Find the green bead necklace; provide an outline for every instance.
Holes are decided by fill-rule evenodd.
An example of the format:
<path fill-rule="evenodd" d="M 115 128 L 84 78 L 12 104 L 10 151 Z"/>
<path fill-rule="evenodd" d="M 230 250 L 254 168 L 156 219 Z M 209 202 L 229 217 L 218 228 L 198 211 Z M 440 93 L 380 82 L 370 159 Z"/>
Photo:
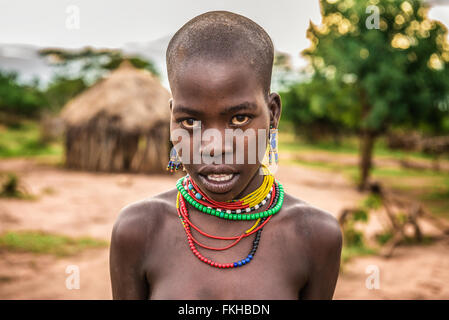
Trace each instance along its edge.
<path fill-rule="evenodd" d="M 182 185 L 182 180 L 186 177 L 182 177 L 177 181 L 176 186 L 178 190 L 187 202 L 200 211 L 221 218 L 231 220 L 255 220 L 273 215 L 280 211 L 282 207 L 284 199 L 284 190 L 282 185 L 280 182 L 276 181 L 279 187 L 279 197 L 278 201 L 275 206 L 271 209 L 261 212 L 253 214 L 238 214 L 228 213 L 205 206 L 194 199 L 189 194 Z"/>

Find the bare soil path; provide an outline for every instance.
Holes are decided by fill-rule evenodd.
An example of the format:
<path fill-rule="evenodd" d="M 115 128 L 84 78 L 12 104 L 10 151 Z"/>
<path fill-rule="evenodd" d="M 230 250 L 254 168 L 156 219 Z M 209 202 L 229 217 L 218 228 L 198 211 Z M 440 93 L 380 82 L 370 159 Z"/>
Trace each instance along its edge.
<path fill-rule="evenodd" d="M 156 194 L 173 187 L 178 176 L 91 173 L 66 170 L 38 164 L 32 160 L 20 159 L 0 160 L 0 172 L 11 171 L 17 174 L 33 194 L 38 195 L 38 199 L 33 201 L 6 199 L 0 199 L 0 233 L 10 230 L 39 230 L 72 236 L 89 236 L 109 241 L 113 224 L 121 208 L 130 203 Z M 393 258 L 388 260 L 375 256 L 356 258 L 345 265 L 339 280 L 334 299 L 449 299 L 449 290 L 443 285 L 449 283 L 449 245 L 443 241 L 428 246 L 400 247 Z M 87 250 L 77 255 L 63 258 L 46 255 L 0 251 L 0 299 L 111 299 L 111 292 L 109 280 L 108 248 Z M 344 207 L 351 206 L 363 197 L 341 175 L 295 166 L 281 166 L 276 176 L 284 185 L 287 192 L 335 215 Z M 81 278 L 79 290 L 67 290 L 65 281 L 68 276 L 65 269 L 70 265 L 79 265 Z M 380 272 L 380 289 L 368 290 L 365 285 L 367 265 L 378 265 Z"/>

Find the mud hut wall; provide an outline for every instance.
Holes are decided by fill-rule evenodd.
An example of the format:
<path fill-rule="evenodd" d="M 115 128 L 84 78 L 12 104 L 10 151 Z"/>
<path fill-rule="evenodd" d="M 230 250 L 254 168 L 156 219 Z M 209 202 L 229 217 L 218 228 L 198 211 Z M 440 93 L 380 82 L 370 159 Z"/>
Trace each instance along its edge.
<path fill-rule="evenodd" d="M 168 161 L 169 149 L 169 127 L 165 124 L 161 124 L 156 126 L 142 136 L 137 133 L 128 133 L 121 130 L 110 122 L 110 127 L 105 127 L 106 122 L 97 118 L 97 121 L 91 122 L 87 126 L 73 127 L 69 127 L 66 132 L 66 167 L 92 171 L 119 172 L 125 171 L 155 173 L 159 173 L 164 172 Z M 139 149 L 139 138 L 144 140 L 143 147 Z"/>
<path fill-rule="evenodd" d="M 165 122 L 157 125 L 140 137 L 140 141 L 137 153 L 131 165 L 131 170 L 136 172 L 157 173 L 165 172 L 166 167 L 169 159 L 169 126 Z"/>

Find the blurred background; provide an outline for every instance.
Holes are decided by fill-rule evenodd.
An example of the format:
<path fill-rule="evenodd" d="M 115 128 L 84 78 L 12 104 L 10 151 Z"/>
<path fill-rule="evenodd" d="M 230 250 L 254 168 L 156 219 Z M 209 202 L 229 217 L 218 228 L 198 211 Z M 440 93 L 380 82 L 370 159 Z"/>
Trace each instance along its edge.
<path fill-rule="evenodd" d="M 172 35 L 188 20 L 209 10 L 227 10 L 252 18 L 272 36 L 276 51 L 271 90 L 281 93 L 283 104 L 279 143 L 280 165 L 276 175 L 289 193 L 329 212 L 339 219 L 344 236 L 341 271 L 334 298 L 339 299 L 449 299 L 449 261 L 449 66 L 449 1 L 392 0 L 236 1 L 115 1 L 0 1 L 0 299 L 111 299 L 108 250 L 112 227 L 121 207 L 172 188 L 181 174 L 170 175 L 165 172 L 170 148 L 168 134 L 169 109 L 167 103 L 170 96 L 165 65 L 165 50 Z"/>

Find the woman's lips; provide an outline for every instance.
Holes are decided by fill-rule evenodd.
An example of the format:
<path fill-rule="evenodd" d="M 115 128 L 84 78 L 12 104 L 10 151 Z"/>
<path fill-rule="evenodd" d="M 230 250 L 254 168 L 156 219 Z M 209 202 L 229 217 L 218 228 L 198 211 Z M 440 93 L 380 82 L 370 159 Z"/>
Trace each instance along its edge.
<path fill-rule="evenodd" d="M 229 174 L 206 174 L 208 175 L 198 174 L 204 187 L 211 192 L 216 193 L 226 193 L 233 189 L 238 179 L 238 173 L 233 173 Z"/>

